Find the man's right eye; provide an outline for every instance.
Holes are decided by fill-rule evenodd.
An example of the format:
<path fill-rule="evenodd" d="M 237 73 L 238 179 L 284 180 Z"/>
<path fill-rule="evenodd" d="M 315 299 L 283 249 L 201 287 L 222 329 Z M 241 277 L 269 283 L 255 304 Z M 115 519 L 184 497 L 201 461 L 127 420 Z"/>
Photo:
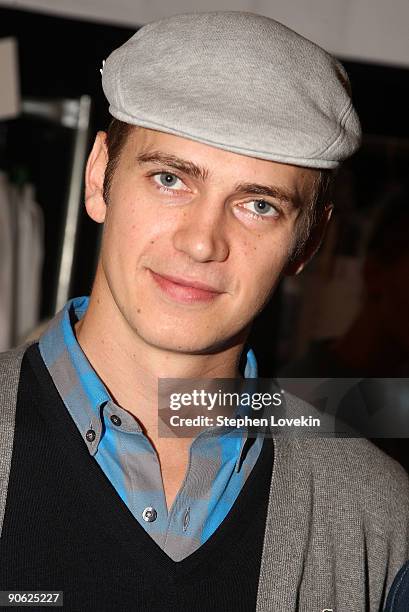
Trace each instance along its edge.
<path fill-rule="evenodd" d="M 170 191 L 175 191 L 179 190 L 183 188 L 184 184 L 175 174 L 167 172 L 160 172 L 152 175 L 153 181 L 157 184 L 159 188 L 163 188 Z"/>

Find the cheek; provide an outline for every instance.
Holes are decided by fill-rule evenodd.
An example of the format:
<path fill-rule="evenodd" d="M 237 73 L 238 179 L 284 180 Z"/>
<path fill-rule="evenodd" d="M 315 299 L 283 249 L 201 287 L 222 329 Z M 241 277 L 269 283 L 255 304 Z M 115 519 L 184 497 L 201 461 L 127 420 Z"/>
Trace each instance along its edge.
<path fill-rule="evenodd" d="M 249 309 L 254 309 L 258 311 L 266 304 L 278 282 L 288 259 L 287 249 L 283 249 L 282 244 L 275 243 L 273 247 L 270 240 L 266 245 L 262 240 L 257 244 L 249 244 L 244 247 L 242 253 L 242 257 L 239 270 L 240 285 L 243 292 L 243 300 L 245 300 Z"/>
<path fill-rule="evenodd" d="M 166 223 L 157 210 L 155 204 L 141 197 L 119 192 L 108 215 L 105 223 L 106 227 L 105 229 L 111 244 L 116 249 L 121 251 L 126 250 L 130 252 L 138 252 L 153 240 L 165 232 L 166 228 Z"/>

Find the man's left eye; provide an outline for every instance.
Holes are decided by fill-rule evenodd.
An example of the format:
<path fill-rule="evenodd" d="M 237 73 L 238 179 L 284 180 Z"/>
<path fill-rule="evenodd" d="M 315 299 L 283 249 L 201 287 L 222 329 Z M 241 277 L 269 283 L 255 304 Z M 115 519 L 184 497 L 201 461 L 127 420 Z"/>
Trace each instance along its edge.
<path fill-rule="evenodd" d="M 163 172 L 153 175 L 153 179 L 159 186 L 174 190 L 181 189 L 184 184 L 177 176 L 171 173 L 166 172 Z"/>
<path fill-rule="evenodd" d="M 246 209 L 253 213 L 256 213 L 261 216 L 268 217 L 279 217 L 279 211 L 271 204 L 264 200 L 254 200 L 249 202 L 248 202 L 243 205 Z"/>

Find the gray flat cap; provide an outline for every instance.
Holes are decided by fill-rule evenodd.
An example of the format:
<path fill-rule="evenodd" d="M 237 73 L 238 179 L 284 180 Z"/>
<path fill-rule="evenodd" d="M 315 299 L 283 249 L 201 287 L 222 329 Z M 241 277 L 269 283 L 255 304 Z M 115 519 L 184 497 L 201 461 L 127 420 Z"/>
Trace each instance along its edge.
<path fill-rule="evenodd" d="M 313 168 L 335 168 L 359 147 L 361 136 L 359 120 L 352 104 L 349 81 L 343 66 L 323 49 L 273 19 L 246 12 L 234 11 L 182 14 L 147 24 L 107 58 L 102 73 L 102 82 L 111 115 L 124 122 L 180 136 L 243 155 Z"/>

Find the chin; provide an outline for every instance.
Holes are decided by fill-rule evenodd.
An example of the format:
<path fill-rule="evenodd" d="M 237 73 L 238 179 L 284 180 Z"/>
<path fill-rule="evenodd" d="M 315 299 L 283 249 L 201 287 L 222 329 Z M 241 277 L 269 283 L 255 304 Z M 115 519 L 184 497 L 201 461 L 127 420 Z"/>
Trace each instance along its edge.
<path fill-rule="evenodd" d="M 173 334 L 160 333 L 156 330 L 152 333 L 143 334 L 140 329 L 139 334 L 146 343 L 159 349 L 172 352 L 191 354 L 197 354 L 211 352 L 212 348 L 214 345 L 214 338 L 198 337 L 195 338 L 186 333 L 171 333 Z"/>
<path fill-rule="evenodd" d="M 225 347 L 229 346 L 231 338 L 227 335 L 219 332 L 221 330 L 209 330 L 208 326 L 204 329 L 188 330 L 181 320 L 180 325 L 176 324 L 171 328 L 159 325 L 151 326 L 140 324 L 138 328 L 133 327 L 142 341 L 151 346 L 166 351 L 178 353 L 193 354 L 207 354 L 220 351 Z"/>

